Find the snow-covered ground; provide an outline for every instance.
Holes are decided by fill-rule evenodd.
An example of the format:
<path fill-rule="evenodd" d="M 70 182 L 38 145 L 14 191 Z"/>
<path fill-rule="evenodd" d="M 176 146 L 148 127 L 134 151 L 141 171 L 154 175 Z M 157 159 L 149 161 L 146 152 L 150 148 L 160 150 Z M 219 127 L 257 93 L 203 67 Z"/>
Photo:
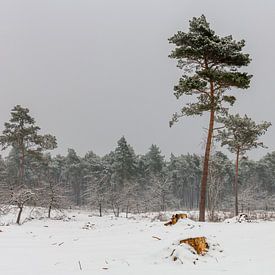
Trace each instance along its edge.
<path fill-rule="evenodd" d="M 120 275 L 129 274 L 133 275 L 150 274 L 154 275 L 169 274 L 195 274 L 214 275 L 218 274 L 251 275 L 275 275 L 275 222 L 262 221 L 247 223 L 226 222 L 218 223 L 199 223 L 188 219 L 182 220 L 172 227 L 165 227 L 161 221 L 151 221 L 154 214 L 148 215 L 137 215 L 127 219 L 123 217 L 118 218 L 108 215 L 101 218 L 84 211 L 72 211 L 67 213 L 68 218 L 64 220 L 35 219 L 26 222 L 20 226 L 14 224 L 0 226 L 0 275 L 44 275 L 109 274 Z M 187 245 L 178 245 L 179 240 L 197 236 L 206 236 L 210 246 L 209 252 L 204 256 L 196 256 Z M 16 219 L 10 215 L 5 217 L 0 217 L 0 225 Z M 180 259 L 174 262 L 170 256 L 175 248 L 173 255 Z"/>

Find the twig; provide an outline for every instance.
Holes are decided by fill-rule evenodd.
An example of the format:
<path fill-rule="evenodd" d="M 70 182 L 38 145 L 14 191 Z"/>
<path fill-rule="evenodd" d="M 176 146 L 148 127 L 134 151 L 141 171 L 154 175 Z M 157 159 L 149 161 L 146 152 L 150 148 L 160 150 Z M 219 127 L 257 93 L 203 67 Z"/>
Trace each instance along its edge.
<path fill-rule="evenodd" d="M 82 262 L 78 261 L 79 267 L 82 272 L 82 268 L 81 263 Z"/>
<path fill-rule="evenodd" d="M 170 257 L 173 256 L 174 253 L 176 249 L 173 249 L 172 254 L 171 252 Z"/>
<path fill-rule="evenodd" d="M 191 226 L 186 228 L 183 230 L 192 229 L 196 226 L 193 225 Z"/>
<path fill-rule="evenodd" d="M 160 240 L 162 239 L 156 236 L 152 236 L 152 238 L 154 238 L 158 240 Z"/>
<path fill-rule="evenodd" d="M 177 258 L 181 263 L 182 265 L 183 263 L 183 262 L 178 256 Z"/>

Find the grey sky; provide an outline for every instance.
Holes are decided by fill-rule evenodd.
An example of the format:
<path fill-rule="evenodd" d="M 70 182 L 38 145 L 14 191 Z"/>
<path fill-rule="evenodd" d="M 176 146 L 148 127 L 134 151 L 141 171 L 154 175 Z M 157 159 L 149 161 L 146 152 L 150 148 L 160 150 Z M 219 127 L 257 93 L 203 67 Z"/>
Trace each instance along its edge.
<path fill-rule="evenodd" d="M 32 114 L 43 131 L 53 134 L 58 138 L 59 149 L 55 152 L 65 154 L 68 147 L 76 149 L 81 155 L 90 150 L 102 155 L 115 148 L 117 140 L 124 134 L 137 153 L 144 153 L 152 143 L 159 145 L 165 155 L 172 153 L 202 153 L 201 143 L 203 136 L 203 127 L 207 125 L 207 118 L 184 118 L 170 130 L 168 122 L 173 112 L 177 111 L 183 103 L 173 96 L 173 86 L 178 80 L 180 73 L 174 61 L 167 57 L 171 49 L 167 39 L 179 30 L 187 30 L 189 18 L 205 14 L 216 32 L 223 35 L 232 34 L 235 39 L 245 39 L 247 44 L 246 51 L 250 53 L 253 61 L 249 68 L 254 77 L 249 91 L 240 91 L 234 111 L 247 114 L 257 121 L 268 120 L 275 124 L 274 66 L 275 56 L 275 2 L 271 0 L 260 1 L 244 0 L 232 0 L 228 1 L 214 0 L 191 1 L 180 0 L 0 0 L 0 88 L 1 92 L 0 111 L 0 128 L 2 132 L 4 122 L 8 120 L 11 108 L 17 104 L 30 108 Z M 274 125 L 263 139 L 270 150 L 275 150 L 275 128 Z M 251 157 L 258 158 L 267 152 L 266 150 L 255 150 Z"/>

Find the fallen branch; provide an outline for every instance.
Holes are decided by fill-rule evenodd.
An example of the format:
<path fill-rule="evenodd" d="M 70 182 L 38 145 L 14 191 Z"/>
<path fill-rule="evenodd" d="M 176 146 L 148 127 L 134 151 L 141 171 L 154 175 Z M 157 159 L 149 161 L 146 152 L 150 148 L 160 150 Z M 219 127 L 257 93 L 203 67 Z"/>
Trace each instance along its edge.
<path fill-rule="evenodd" d="M 82 268 L 81 263 L 82 262 L 78 261 L 79 267 L 82 272 Z"/>
<path fill-rule="evenodd" d="M 174 253 L 176 249 L 173 249 L 172 254 L 171 252 L 170 257 L 173 256 Z"/>

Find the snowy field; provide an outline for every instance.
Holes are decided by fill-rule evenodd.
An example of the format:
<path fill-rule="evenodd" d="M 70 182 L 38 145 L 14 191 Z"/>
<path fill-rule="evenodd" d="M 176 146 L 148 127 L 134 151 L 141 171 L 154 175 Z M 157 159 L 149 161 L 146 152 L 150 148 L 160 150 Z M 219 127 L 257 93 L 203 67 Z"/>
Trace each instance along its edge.
<path fill-rule="evenodd" d="M 188 219 L 179 221 L 175 226 L 165 227 L 161 221 L 152 221 L 152 217 L 157 214 L 145 215 L 134 215 L 127 219 L 123 217 L 115 218 L 111 215 L 105 216 L 101 218 L 84 211 L 70 211 L 64 220 L 54 220 L 44 219 L 27 221 L 20 226 L 14 224 L 4 225 L 15 220 L 15 216 L 0 217 L 0 245 L 0 275 L 31 275 L 112 274 L 116 275 L 169 274 L 196 274 L 213 275 L 217 274 L 252 275 L 275 275 L 275 222 L 261 221 L 246 223 L 236 223 L 235 221 L 218 223 L 199 223 Z M 188 245 L 178 245 L 180 239 L 205 235 L 210 245 L 209 252 L 203 256 L 194 255 Z M 179 259 L 174 262 L 171 256 L 172 252 Z"/>

